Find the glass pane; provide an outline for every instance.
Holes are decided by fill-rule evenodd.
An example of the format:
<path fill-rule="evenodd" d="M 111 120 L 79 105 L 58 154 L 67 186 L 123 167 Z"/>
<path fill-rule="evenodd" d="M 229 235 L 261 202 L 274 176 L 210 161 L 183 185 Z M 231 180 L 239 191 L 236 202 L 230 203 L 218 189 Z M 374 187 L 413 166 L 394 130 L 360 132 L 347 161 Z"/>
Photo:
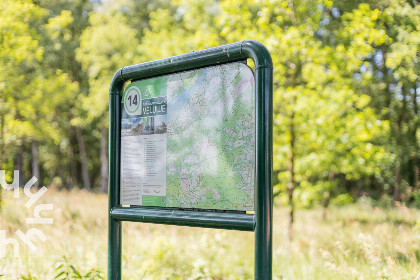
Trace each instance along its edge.
<path fill-rule="evenodd" d="M 204 68 L 133 82 L 125 89 L 122 100 L 121 147 L 121 204 L 128 205 L 221 210 L 248 211 L 254 210 L 255 162 L 255 115 L 254 102 L 255 82 L 252 70 L 244 64 L 239 62 Z"/>

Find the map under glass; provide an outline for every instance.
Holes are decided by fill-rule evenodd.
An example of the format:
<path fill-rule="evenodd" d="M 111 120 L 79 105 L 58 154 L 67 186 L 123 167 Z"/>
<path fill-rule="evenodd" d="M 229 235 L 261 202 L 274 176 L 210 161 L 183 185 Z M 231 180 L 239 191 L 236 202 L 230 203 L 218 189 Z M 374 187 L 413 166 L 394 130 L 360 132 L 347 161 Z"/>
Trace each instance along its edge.
<path fill-rule="evenodd" d="M 255 86 L 254 75 L 251 69 L 243 63 L 238 62 L 204 68 L 133 82 L 126 87 L 122 99 L 121 148 L 121 204 L 128 205 L 219 210 L 250 211 L 254 210 L 255 162 L 255 113 L 254 104 Z"/>

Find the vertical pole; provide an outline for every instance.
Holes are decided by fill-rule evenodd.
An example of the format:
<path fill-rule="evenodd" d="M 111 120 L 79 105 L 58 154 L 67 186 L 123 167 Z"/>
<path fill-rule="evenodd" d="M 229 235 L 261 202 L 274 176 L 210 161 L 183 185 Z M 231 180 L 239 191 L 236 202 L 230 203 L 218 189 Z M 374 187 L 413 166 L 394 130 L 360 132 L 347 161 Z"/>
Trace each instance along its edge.
<path fill-rule="evenodd" d="M 272 202 L 273 198 L 272 191 L 272 81 L 273 72 L 272 67 L 260 67 L 255 70 L 256 78 L 256 178 L 255 215 L 256 220 L 255 233 L 255 280 L 272 280 L 272 275 Z"/>
<path fill-rule="evenodd" d="M 120 173 L 120 120 L 121 116 L 120 112 L 121 102 L 121 94 L 110 94 L 109 127 L 109 177 L 109 186 L 108 190 L 109 198 L 109 210 L 108 208 L 109 222 L 108 249 L 108 279 L 113 280 L 121 280 L 121 222 L 111 218 L 110 213 L 111 209 L 119 205 Z"/>

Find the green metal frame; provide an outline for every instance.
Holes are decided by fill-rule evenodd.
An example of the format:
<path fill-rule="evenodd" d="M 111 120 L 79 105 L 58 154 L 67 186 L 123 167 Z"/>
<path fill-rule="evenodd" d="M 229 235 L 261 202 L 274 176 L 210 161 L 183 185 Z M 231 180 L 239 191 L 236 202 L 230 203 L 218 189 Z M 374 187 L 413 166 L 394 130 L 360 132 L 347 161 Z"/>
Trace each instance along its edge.
<path fill-rule="evenodd" d="M 244 41 L 235 43 L 177 56 L 130 66 L 123 67 L 116 72 L 111 82 L 110 89 L 109 112 L 109 218 L 108 255 L 108 280 L 121 280 L 121 222 L 126 221 L 165 224 L 249 231 L 255 231 L 255 279 L 272 279 L 272 154 L 272 101 L 273 67 L 271 57 L 268 51 L 261 43 L 254 41 Z M 124 85 L 128 81 L 142 79 L 231 62 L 242 61 L 247 58 L 254 60 L 255 74 L 256 157 L 255 184 L 255 214 L 231 213 L 196 211 L 171 210 L 160 208 L 134 208 L 122 207 L 120 203 L 121 117 L 121 101 Z"/>

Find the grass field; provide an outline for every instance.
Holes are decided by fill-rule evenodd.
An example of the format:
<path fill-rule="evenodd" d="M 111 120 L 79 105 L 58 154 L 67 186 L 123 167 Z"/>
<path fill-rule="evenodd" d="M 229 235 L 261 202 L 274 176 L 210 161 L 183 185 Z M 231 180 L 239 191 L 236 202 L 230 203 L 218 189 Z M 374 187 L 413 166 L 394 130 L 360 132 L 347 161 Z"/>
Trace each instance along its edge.
<path fill-rule="evenodd" d="M 415 279 L 420 270 L 420 211 L 402 206 L 387 208 L 377 208 L 367 200 L 356 204 L 340 207 L 331 207 L 326 222 L 322 218 L 322 209 L 298 210 L 293 241 L 289 247 L 286 236 L 287 214 L 284 207 L 276 206 L 274 214 L 274 244 L 273 261 L 274 279 Z M 123 279 L 253 279 L 253 233 L 133 223 L 123 223 Z M 44 242 L 39 242 L 37 252 L 32 252 L 20 242 L 20 258 L 13 258 L 12 246 L 7 247 L 6 257 L 0 259 L 0 279 L 55 279 L 58 274 L 63 273 L 56 279 L 102 279 L 106 279 L 107 251 L 107 196 L 79 191 L 61 192 L 50 189 L 41 199 L 43 203 L 54 203 L 54 225 L 34 225 L 49 238 Z M 15 237 L 15 230 L 27 231 L 30 227 L 25 224 L 25 218 L 33 216 L 33 208 L 27 209 L 24 205 L 28 199 L 22 193 L 19 200 L 13 198 L 11 192 L 2 191 L 3 202 L 1 208 L 0 230 L 7 230 L 7 237 Z"/>

